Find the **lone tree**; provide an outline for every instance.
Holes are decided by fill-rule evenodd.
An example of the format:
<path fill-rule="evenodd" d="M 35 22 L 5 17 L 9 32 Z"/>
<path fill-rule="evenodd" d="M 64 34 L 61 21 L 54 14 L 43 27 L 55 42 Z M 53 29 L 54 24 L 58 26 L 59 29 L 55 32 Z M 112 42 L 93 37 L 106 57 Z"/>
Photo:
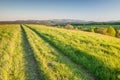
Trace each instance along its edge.
<path fill-rule="evenodd" d="M 116 36 L 116 32 L 114 28 L 111 26 L 109 27 L 108 27 L 107 31 L 108 35 L 112 36 Z"/>
<path fill-rule="evenodd" d="M 64 27 L 67 29 L 73 29 L 74 27 L 70 24 L 68 24 Z"/>
<path fill-rule="evenodd" d="M 90 27 L 90 32 L 96 32 L 94 31 L 95 27 Z"/>

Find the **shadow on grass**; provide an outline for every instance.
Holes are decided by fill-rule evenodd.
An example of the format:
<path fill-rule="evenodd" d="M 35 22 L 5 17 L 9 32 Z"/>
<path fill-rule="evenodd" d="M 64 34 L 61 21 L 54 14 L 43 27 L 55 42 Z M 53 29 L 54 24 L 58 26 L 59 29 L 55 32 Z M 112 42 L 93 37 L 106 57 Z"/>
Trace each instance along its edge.
<path fill-rule="evenodd" d="M 20 25 L 21 28 L 22 42 L 21 46 L 22 45 L 24 59 L 25 61 L 25 70 L 26 80 L 44 80 L 41 72 L 39 68 L 39 66 L 35 58 L 34 53 L 31 47 L 31 46 L 28 41 L 26 33 L 22 25 Z"/>
<path fill-rule="evenodd" d="M 79 49 L 77 49 L 72 46 L 65 46 L 65 47 L 57 41 L 52 40 L 50 37 L 50 35 L 48 34 L 38 33 L 40 32 L 36 31 L 36 29 L 30 27 L 30 26 L 24 25 L 33 31 L 40 37 L 45 41 L 49 43 L 50 45 L 56 48 L 61 52 L 65 54 L 67 56 L 75 63 L 79 65 L 81 65 L 94 75 L 96 78 L 96 80 L 119 80 L 118 78 L 118 74 L 116 70 L 112 69 L 108 66 L 103 63 L 105 62 L 103 62 L 96 57 L 92 55 L 89 54 L 89 52 L 86 52 Z M 55 41 L 56 42 L 58 43 L 56 45 Z"/>

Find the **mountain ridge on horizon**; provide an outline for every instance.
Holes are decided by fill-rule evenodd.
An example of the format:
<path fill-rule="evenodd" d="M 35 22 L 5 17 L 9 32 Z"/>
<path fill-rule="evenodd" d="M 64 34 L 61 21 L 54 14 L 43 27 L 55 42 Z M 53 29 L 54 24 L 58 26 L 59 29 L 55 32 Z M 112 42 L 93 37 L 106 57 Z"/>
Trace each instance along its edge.
<path fill-rule="evenodd" d="M 67 23 L 72 24 L 86 24 L 99 23 L 120 23 L 120 20 L 116 20 L 104 21 L 99 21 L 101 22 L 95 21 L 89 21 L 85 20 L 73 19 L 50 19 L 46 20 L 21 20 L 7 21 L 0 21 L 0 24 L 11 23 L 16 23 L 23 24 L 21 23 L 26 24 L 28 23 L 33 24 L 41 24 L 54 25 L 65 24 L 69 24 Z"/>

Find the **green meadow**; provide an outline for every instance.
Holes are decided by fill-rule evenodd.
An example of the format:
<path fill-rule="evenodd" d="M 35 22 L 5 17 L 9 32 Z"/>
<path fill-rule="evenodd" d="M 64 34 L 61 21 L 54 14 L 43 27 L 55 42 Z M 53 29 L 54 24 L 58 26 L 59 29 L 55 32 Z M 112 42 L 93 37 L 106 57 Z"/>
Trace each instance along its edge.
<path fill-rule="evenodd" d="M 13 24 L 3 24 L 5 25 L 0 25 L 0 80 L 120 80 L 120 40 L 119 38 L 101 34 L 96 33 L 92 32 L 88 32 L 76 29 L 67 29 L 54 27 L 50 26 L 30 24 L 25 25 Z"/>

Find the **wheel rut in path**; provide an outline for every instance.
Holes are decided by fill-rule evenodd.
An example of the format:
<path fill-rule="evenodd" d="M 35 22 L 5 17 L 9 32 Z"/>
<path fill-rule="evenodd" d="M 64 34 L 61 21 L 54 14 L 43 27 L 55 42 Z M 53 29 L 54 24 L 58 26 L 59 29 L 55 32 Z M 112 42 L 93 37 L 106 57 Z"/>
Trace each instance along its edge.
<path fill-rule="evenodd" d="M 72 64 L 81 71 L 82 74 L 87 76 L 90 80 L 96 80 L 94 76 L 92 76 L 94 75 L 90 73 L 86 70 L 80 65 L 75 64 L 69 57 L 63 54 L 63 52 L 62 52 L 52 44 L 42 35 L 34 29 L 26 25 L 24 25 L 34 32 L 47 43 L 61 55 L 65 61 L 67 61 Z"/>
<path fill-rule="evenodd" d="M 22 45 L 24 59 L 25 61 L 25 70 L 26 80 L 42 80 L 42 73 L 41 73 L 37 62 L 34 56 L 34 53 L 31 47 L 31 46 L 28 41 L 26 33 L 22 25 L 20 25 L 21 28 L 22 42 L 21 46 Z"/>

